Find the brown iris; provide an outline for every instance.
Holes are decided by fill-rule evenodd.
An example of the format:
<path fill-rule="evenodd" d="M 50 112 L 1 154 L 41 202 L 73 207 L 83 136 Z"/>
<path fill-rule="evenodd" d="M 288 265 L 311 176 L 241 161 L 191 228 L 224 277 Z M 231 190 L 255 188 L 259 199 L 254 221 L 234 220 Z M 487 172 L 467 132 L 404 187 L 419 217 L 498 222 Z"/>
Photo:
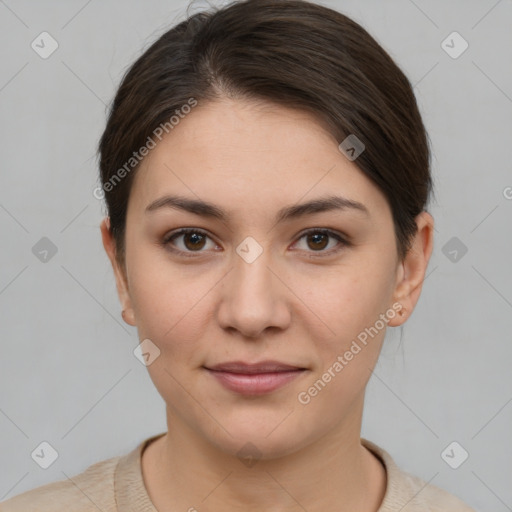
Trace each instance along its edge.
<path fill-rule="evenodd" d="M 308 243 L 309 245 L 309 240 L 312 239 L 315 245 L 314 247 L 310 246 L 310 248 L 319 249 L 324 249 L 328 243 L 328 235 L 324 233 L 313 233 L 315 234 L 311 234 L 307 235 Z M 323 241 L 321 238 L 319 237 L 323 237 Z"/>
<path fill-rule="evenodd" d="M 184 233 L 183 236 L 184 245 L 190 250 L 195 250 L 204 248 L 204 244 L 206 236 L 199 233 Z M 190 244 L 186 241 L 190 240 Z"/>

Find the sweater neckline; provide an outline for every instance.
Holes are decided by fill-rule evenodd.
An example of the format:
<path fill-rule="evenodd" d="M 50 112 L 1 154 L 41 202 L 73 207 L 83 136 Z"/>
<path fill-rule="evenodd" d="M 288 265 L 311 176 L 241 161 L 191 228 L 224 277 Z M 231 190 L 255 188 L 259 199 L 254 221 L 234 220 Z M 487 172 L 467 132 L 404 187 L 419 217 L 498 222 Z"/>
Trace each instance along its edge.
<path fill-rule="evenodd" d="M 158 512 L 150 498 L 143 479 L 141 462 L 144 449 L 152 442 L 166 434 L 165 432 L 151 436 L 140 443 L 135 449 L 120 458 L 115 470 L 114 481 L 114 491 L 117 510 L 129 512 Z M 374 454 L 382 463 L 386 472 L 386 488 L 382 503 L 377 512 L 391 512 L 395 509 L 391 506 L 398 497 L 399 493 L 396 487 L 397 478 L 401 471 L 396 465 L 390 454 L 380 447 L 367 439 L 361 438 L 361 444 Z"/>

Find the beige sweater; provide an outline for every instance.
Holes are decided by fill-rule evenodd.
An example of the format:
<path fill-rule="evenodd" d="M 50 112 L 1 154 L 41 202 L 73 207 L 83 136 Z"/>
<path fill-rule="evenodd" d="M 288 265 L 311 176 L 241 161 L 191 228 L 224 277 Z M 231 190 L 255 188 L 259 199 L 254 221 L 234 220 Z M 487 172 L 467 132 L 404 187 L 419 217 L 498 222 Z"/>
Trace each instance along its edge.
<path fill-rule="evenodd" d="M 141 468 L 141 455 L 147 444 L 165 434 L 161 433 L 146 439 L 128 454 L 107 459 L 91 465 L 83 472 L 69 479 L 50 483 L 19 494 L 0 504 L 0 512 L 158 512 L 151 501 L 144 484 Z M 388 453 L 370 441 L 361 438 L 361 443 L 374 453 L 385 465 L 387 476 L 387 483 L 385 495 L 378 512 L 476 512 L 453 495 L 416 477 L 402 471 L 398 468 Z"/>

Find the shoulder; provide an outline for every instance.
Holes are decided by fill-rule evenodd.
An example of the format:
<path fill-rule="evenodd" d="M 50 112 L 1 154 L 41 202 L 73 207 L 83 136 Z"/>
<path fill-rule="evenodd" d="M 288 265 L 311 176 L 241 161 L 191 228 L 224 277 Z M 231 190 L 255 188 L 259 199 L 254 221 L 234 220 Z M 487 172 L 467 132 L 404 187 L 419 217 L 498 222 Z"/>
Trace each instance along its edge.
<path fill-rule="evenodd" d="M 362 444 L 381 460 L 386 467 L 387 481 L 385 496 L 378 512 L 390 512 L 398 510 L 405 512 L 477 512 L 456 496 L 441 488 L 427 482 L 418 477 L 403 471 L 396 465 L 390 454 L 375 444 L 365 439 L 361 439 Z"/>
<path fill-rule="evenodd" d="M 400 470 L 400 476 L 396 478 L 392 484 L 394 488 L 394 495 L 396 500 L 404 507 L 403 512 L 423 511 L 434 512 L 474 512 L 476 511 L 459 498 L 443 489 L 427 482 L 413 475 L 411 475 Z"/>
<path fill-rule="evenodd" d="M 117 510 L 114 497 L 114 479 L 115 469 L 122 456 L 117 456 L 93 464 L 80 474 L 26 491 L 0 503 L 0 512 L 91 512 L 101 510 L 105 512 L 113 512 Z"/>

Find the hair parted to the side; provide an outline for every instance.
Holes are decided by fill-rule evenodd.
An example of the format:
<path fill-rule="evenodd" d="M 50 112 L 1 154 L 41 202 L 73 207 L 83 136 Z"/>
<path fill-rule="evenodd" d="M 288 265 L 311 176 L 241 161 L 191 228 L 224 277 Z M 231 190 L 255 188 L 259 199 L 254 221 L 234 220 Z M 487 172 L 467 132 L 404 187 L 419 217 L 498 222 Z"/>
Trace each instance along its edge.
<path fill-rule="evenodd" d="M 365 149 L 354 162 L 378 187 L 386 197 L 393 215 L 398 257 L 403 260 L 416 232 L 415 217 L 426 207 L 433 189 L 428 138 L 410 82 L 388 54 L 359 24 L 335 10 L 304 0 L 242 0 L 194 14 L 159 37 L 133 64 L 125 73 L 110 109 L 107 123 L 98 145 L 100 174 L 112 233 L 116 243 L 118 262 L 124 266 L 125 246 L 124 241 L 127 206 L 136 166 L 113 186 L 106 186 L 116 173 L 148 139 L 157 127 L 165 123 L 193 99 L 200 104 L 222 97 L 261 100 L 311 112 L 326 126 L 339 143 L 352 133 L 364 143 Z"/>

